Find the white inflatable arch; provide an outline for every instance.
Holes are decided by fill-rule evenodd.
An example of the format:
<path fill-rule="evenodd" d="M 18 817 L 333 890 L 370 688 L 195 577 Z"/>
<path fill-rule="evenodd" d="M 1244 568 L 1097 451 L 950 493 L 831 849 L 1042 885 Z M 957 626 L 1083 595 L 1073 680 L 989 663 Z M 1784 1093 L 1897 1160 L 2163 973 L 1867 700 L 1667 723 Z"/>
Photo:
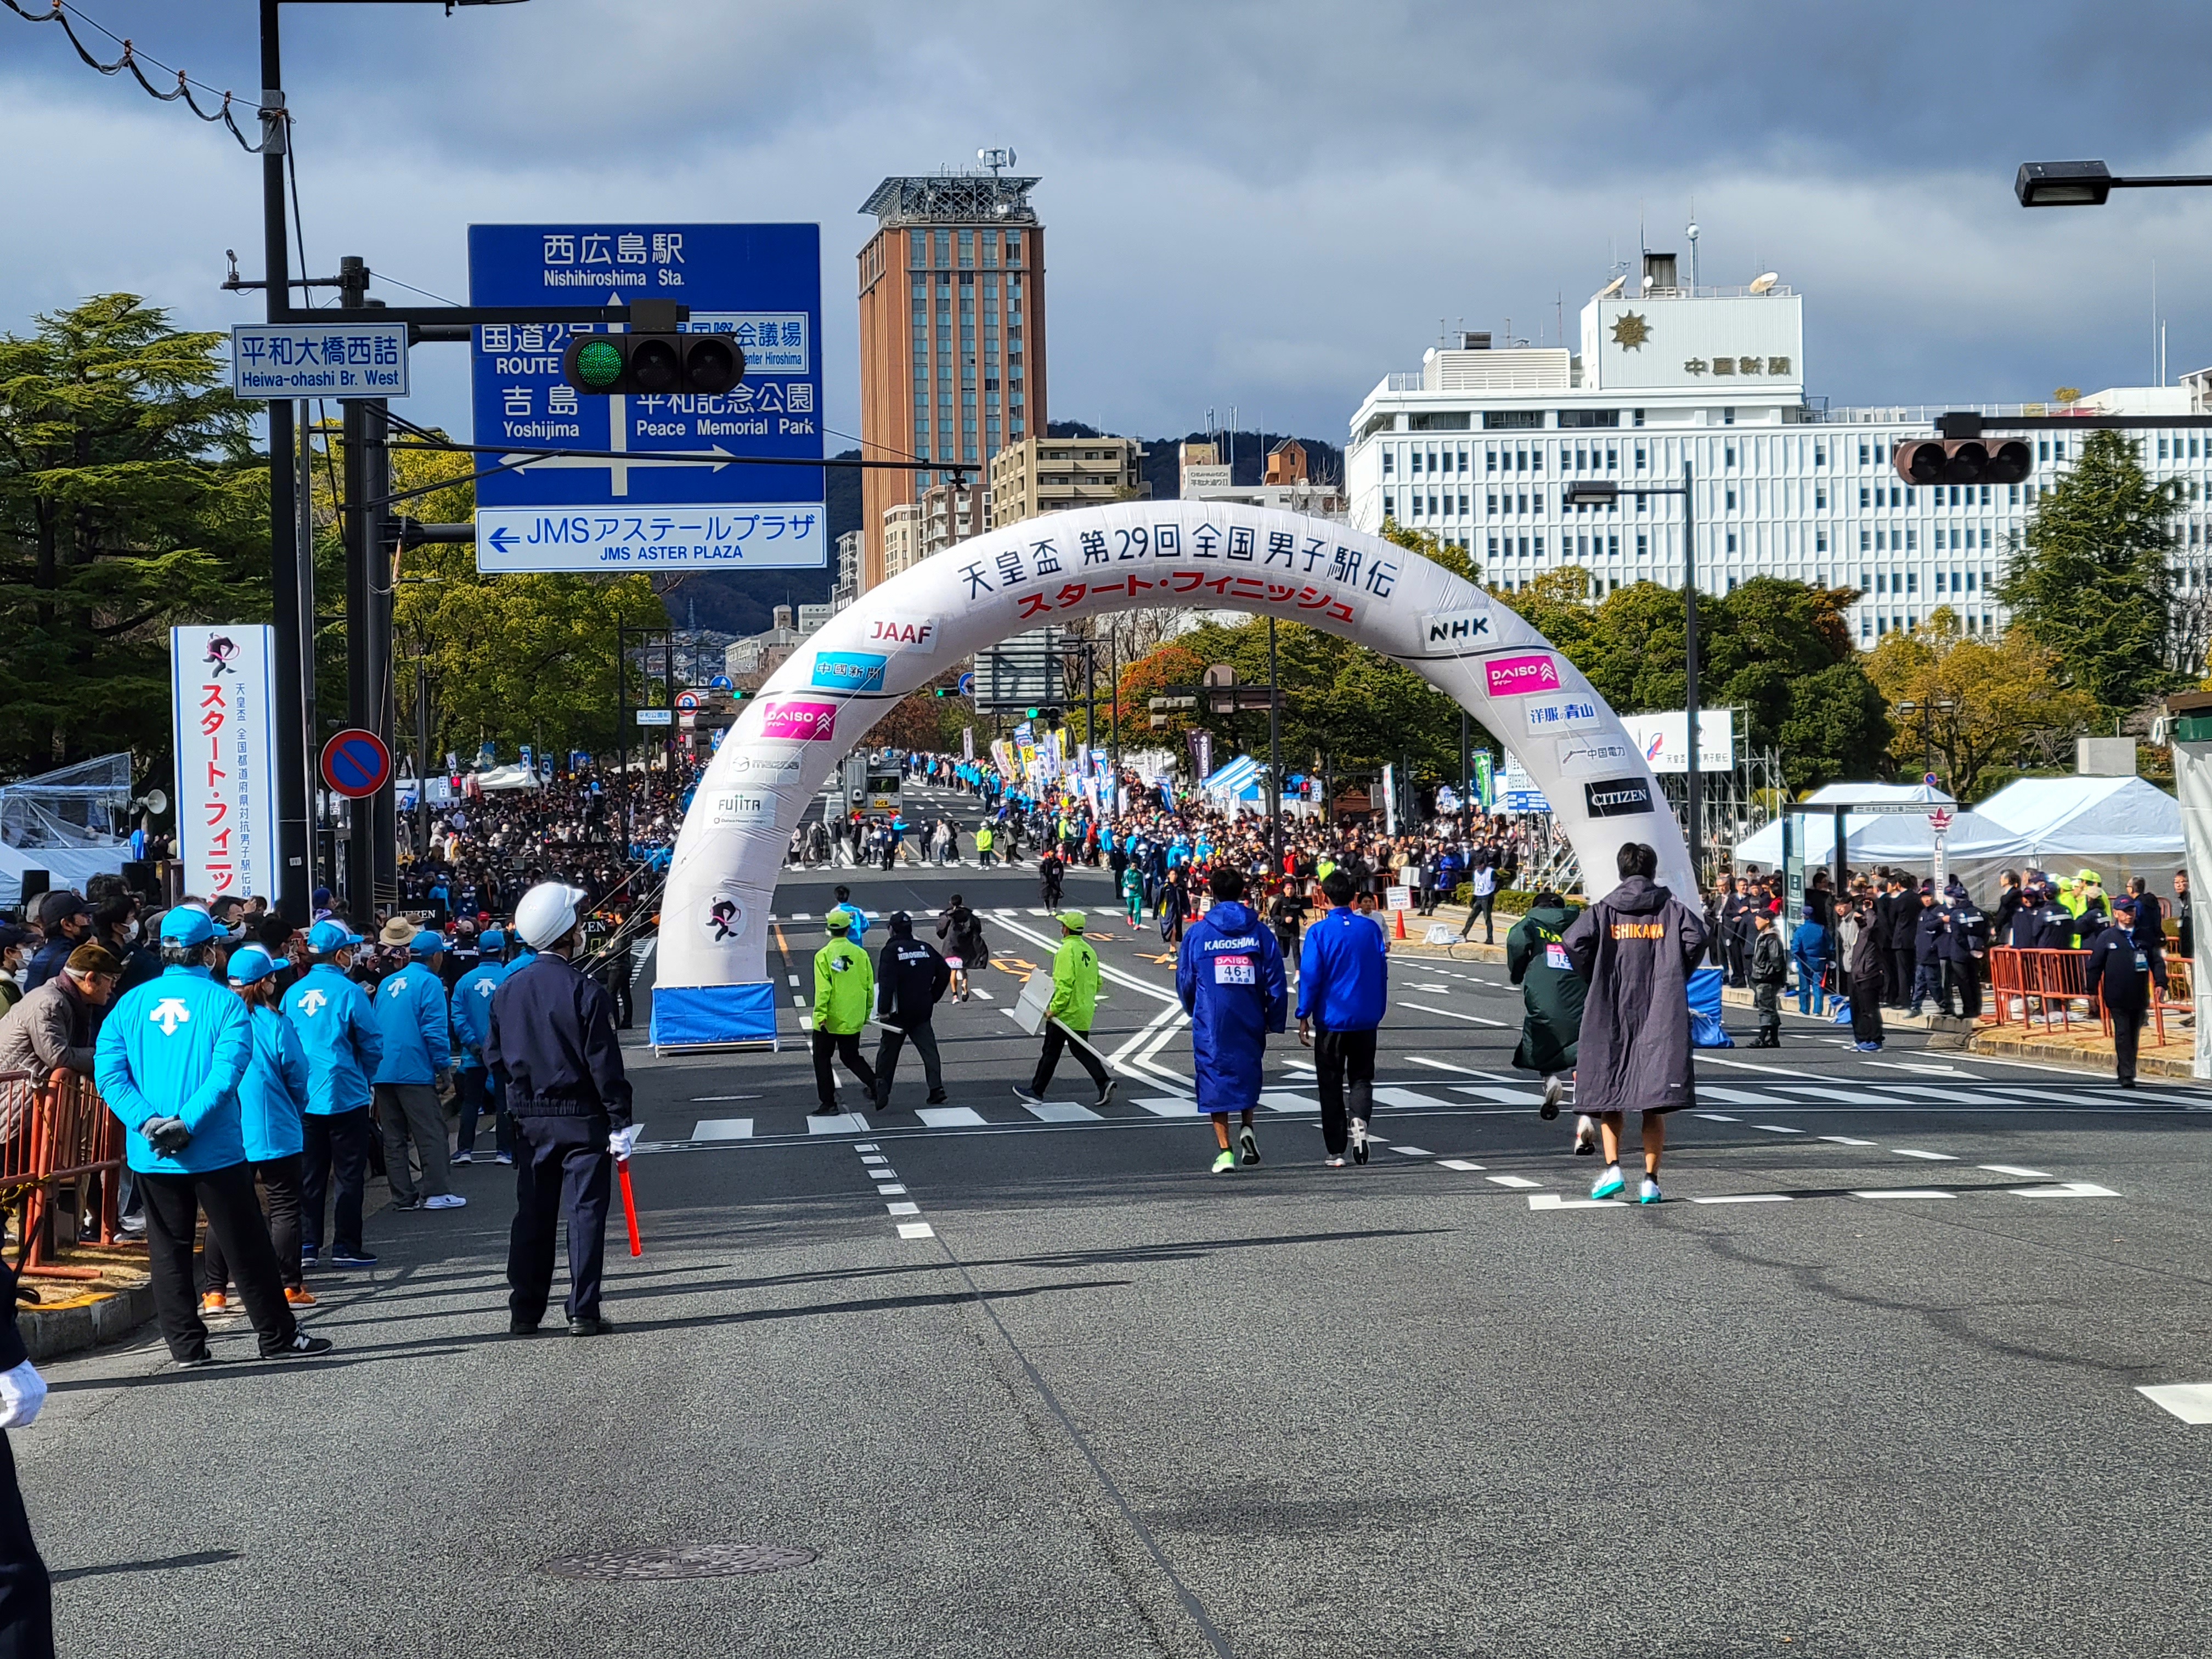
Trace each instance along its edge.
<path fill-rule="evenodd" d="M 1658 850 L 1661 880 L 1686 896 L 1696 890 L 1683 837 L 1641 752 L 1583 675 L 1518 616 L 1455 574 L 1390 542 L 1328 520 L 1238 505 L 1176 501 L 1106 505 L 1035 519 L 965 541 L 875 588 L 810 636 L 747 705 L 704 775 L 678 837 L 663 897 L 652 1039 L 664 1048 L 767 1040 L 775 1031 L 775 989 L 765 975 L 770 902 L 791 835 L 841 758 L 901 699 L 978 651 L 1025 631 L 1142 606 L 1231 609 L 1324 628 L 1407 665 L 1472 714 L 1522 764 L 1546 794 L 1590 880 L 1608 884 L 1622 842 L 1644 841 Z"/>

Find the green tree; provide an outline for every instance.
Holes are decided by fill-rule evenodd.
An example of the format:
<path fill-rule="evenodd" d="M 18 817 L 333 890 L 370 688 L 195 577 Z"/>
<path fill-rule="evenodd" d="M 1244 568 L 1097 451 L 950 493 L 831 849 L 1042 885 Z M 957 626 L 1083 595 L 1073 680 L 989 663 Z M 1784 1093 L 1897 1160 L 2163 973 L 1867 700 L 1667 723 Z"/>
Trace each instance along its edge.
<path fill-rule="evenodd" d="M 2075 466 L 2045 490 L 2013 550 L 1997 597 L 2012 611 L 2014 631 L 2057 656 L 2063 681 L 2085 692 L 2108 715 L 2128 713 L 2174 684 L 2186 666 L 2172 660 L 2175 592 L 2167 559 L 2175 540 L 2169 521 L 2179 506 L 2179 482 L 2152 483 L 2141 466 L 2139 444 L 2112 430 L 2089 433 Z"/>
<path fill-rule="evenodd" d="M 28 335 L 0 337 L 0 635 L 8 644 L 0 655 L 0 774 L 40 769 L 127 746 L 146 761 L 171 750 L 167 627 L 188 622 L 264 623 L 269 615 L 266 465 L 252 453 L 249 410 L 228 390 L 222 335 L 173 329 L 166 312 L 128 294 L 112 294 L 37 318 Z"/>
<path fill-rule="evenodd" d="M 2047 761 L 2052 752 L 2093 723 L 2098 711 L 2087 691 L 2064 683 L 2063 659 L 2014 627 L 2000 639 L 1960 633 L 1955 613 L 1942 606 L 1915 629 L 1887 634 L 1867 659 L 1869 676 L 1889 706 L 1893 730 L 1889 750 L 1901 769 L 1918 774 L 1931 746 L 1951 793 L 1961 799 L 1973 798 L 1991 770 Z M 1897 713 L 1897 704 L 1908 700 L 1917 705 L 1912 714 Z"/>
<path fill-rule="evenodd" d="M 472 545 L 431 544 L 411 550 L 393 562 L 393 683 L 398 691 L 397 736 L 403 749 L 413 749 L 411 702 L 417 659 L 422 662 L 431 704 L 431 755 L 441 760 L 448 749 L 470 756 L 487 739 L 507 751 L 528 742 L 557 756 L 574 748 L 607 756 L 615 753 L 617 626 L 666 626 L 665 607 L 647 575 L 601 576 L 545 573 L 488 575 L 477 571 Z M 449 479 L 453 485 L 407 503 L 404 510 L 426 521 L 465 522 L 473 511 L 472 457 L 400 447 L 393 449 L 394 489 L 404 491 Z M 321 683 L 341 690 L 319 700 L 324 726 L 334 726 L 343 711 L 343 641 L 336 638 L 337 678 Z M 661 733 L 635 727 L 623 734 L 634 751 Z M 632 669 L 630 702 L 640 702 L 644 676 Z M 333 445 L 332 465 L 343 475 L 343 449 Z M 343 555 L 338 554 L 332 578 L 343 581 Z M 331 514 L 326 542 L 336 538 L 336 516 Z"/>

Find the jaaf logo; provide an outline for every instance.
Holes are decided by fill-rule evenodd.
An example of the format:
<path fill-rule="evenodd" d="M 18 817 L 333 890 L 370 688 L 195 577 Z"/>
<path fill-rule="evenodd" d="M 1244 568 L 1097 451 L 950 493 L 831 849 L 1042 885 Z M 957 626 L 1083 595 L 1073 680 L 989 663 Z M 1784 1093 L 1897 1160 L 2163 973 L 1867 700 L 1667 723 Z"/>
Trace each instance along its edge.
<path fill-rule="evenodd" d="M 934 653 L 939 629 L 935 623 L 909 617 L 881 617 L 870 622 L 868 645 L 926 654 Z"/>

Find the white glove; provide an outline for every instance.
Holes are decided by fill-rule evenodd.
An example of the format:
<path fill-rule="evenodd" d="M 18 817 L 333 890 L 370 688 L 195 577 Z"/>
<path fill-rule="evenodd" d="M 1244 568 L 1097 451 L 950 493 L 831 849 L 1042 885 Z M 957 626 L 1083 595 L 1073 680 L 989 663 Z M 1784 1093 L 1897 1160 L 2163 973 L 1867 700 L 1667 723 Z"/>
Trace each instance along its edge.
<path fill-rule="evenodd" d="M 25 1428 L 35 1421 L 45 1402 L 49 1389 L 32 1362 L 27 1359 L 0 1375 L 0 1428 Z"/>
<path fill-rule="evenodd" d="M 609 1152 L 618 1160 L 626 1161 L 631 1155 L 640 1131 L 639 1126 L 634 1124 L 627 1127 L 612 1131 L 609 1139 Z"/>

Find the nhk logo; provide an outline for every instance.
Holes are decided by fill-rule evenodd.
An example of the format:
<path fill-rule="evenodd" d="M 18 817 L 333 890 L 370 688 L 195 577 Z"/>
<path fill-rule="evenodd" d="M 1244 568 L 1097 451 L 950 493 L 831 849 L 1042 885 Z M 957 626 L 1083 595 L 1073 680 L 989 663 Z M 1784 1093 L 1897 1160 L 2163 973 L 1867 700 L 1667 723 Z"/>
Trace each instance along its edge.
<path fill-rule="evenodd" d="M 1470 609 L 1426 614 L 1424 617 L 1423 647 L 1427 652 L 1449 651 L 1486 642 L 1490 639 L 1490 618 L 1486 611 Z"/>

